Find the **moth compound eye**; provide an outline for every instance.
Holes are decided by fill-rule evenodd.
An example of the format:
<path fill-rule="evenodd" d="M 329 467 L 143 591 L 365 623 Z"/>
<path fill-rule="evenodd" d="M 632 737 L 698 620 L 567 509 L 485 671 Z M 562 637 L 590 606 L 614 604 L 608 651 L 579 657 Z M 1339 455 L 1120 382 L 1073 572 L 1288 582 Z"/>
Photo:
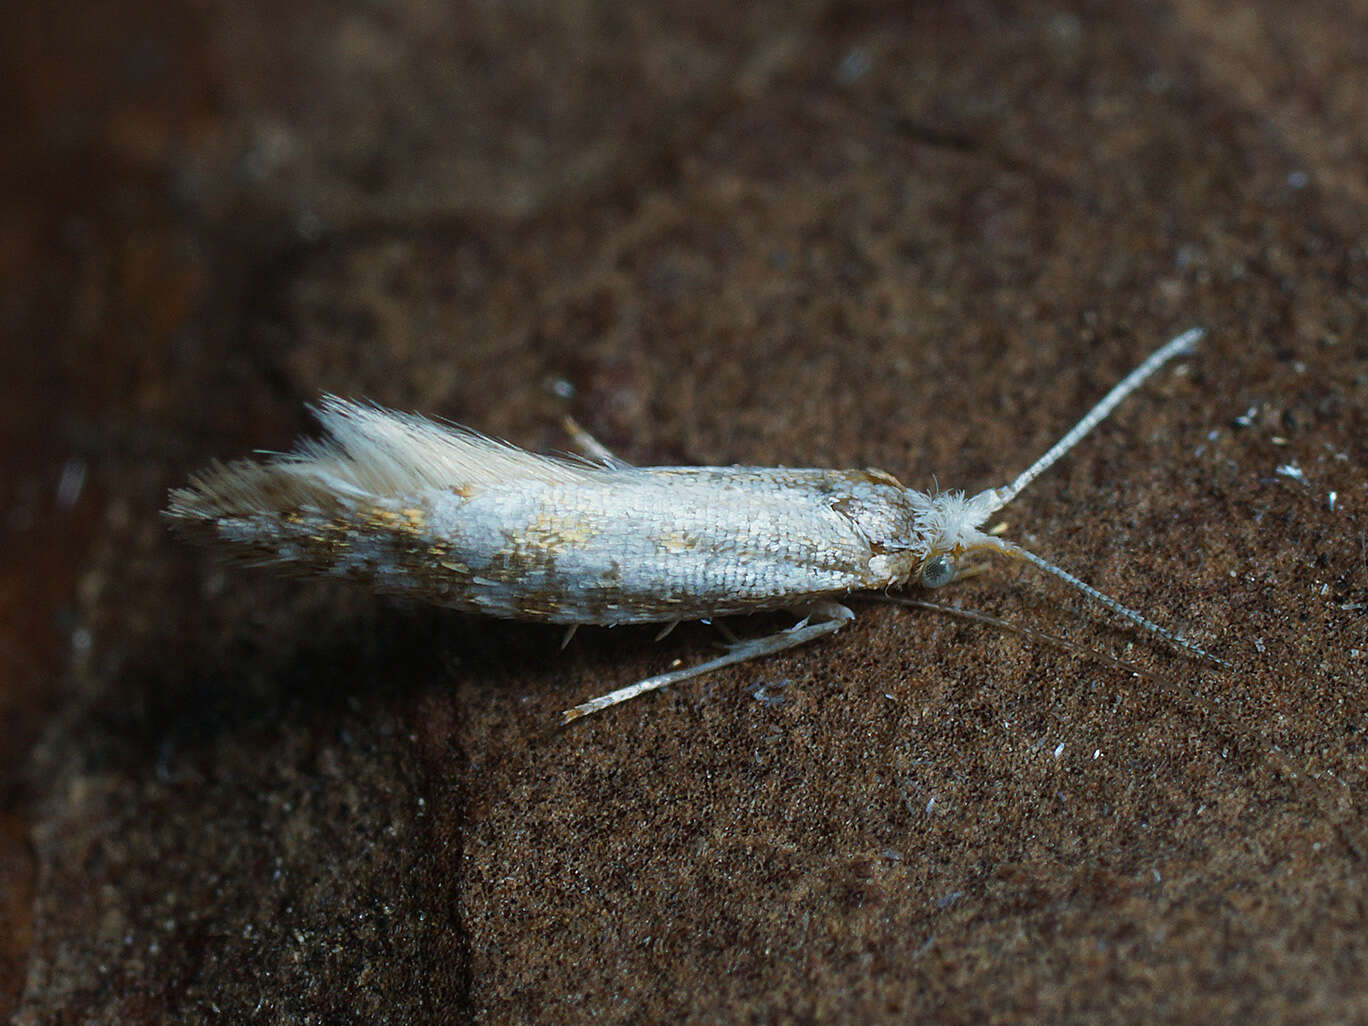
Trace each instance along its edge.
<path fill-rule="evenodd" d="M 952 556 L 947 553 L 941 553 L 931 558 L 923 565 L 920 576 L 920 583 L 926 588 L 938 588 L 951 582 L 956 574 L 956 567 Z"/>

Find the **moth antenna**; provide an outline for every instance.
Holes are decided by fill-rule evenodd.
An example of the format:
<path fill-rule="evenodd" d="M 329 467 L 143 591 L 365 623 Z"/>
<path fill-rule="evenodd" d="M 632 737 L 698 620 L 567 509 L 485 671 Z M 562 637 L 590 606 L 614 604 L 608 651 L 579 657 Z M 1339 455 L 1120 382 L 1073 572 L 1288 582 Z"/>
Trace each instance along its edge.
<path fill-rule="evenodd" d="M 1095 602 L 1147 632 L 1159 637 L 1178 649 L 1227 669 L 1234 669 L 1232 664 L 1210 653 L 1173 631 L 1161 626 L 1073 575 L 1014 543 L 995 540 L 996 544 L 991 546 L 1008 557 L 1020 559 L 1057 578 Z"/>
<path fill-rule="evenodd" d="M 986 510 L 988 514 L 1002 508 L 1031 483 L 1036 478 L 1070 450 L 1095 427 L 1110 415 L 1116 407 L 1167 362 L 1177 356 L 1192 352 L 1205 333 L 1204 328 L 1194 327 L 1182 333 L 1153 353 L 1121 381 L 1070 430 L 1010 484 L 991 490 L 995 503 Z M 1134 614 L 1124 613 L 1128 618 L 1135 620 Z"/>

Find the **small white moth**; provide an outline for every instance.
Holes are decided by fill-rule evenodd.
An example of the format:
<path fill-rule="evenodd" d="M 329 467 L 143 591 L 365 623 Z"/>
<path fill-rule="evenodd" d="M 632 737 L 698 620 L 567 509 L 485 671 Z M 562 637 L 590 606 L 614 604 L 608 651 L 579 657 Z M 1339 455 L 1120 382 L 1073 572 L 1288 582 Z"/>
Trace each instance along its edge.
<path fill-rule="evenodd" d="M 412 596 L 466 612 L 563 624 L 667 623 L 786 608 L 802 611 L 801 622 L 777 634 L 732 644 L 720 658 L 643 680 L 567 710 L 565 721 L 728 665 L 791 648 L 836 631 L 855 615 L 837 599 L 856 591 L 880 591 L 916 582 L 935 589 L 955 580 L 963 554 L 983 549 L 1030 562 L 1135 625 L 1190 653 L 1229 665 L 1025 549 L 981 529 L 986 521 L 1071 448 L 1168 360 L 1193 350 L 1203 331 L 1194 328 L 1176 337 L 1145 360 L 1039 459 L 1009 484 L 969 496 L 957 491 L 929 494 L 905 487 L 884 471 L 747 467 L 633 467 L 615 458 L 586 435 L 579 443 L 595 460 L 540 456 L 465 429 L 326 395 L 315 412 L 328 437 L 263 460 L 214 465 L 171 494 L 166 515 L 183 536 L 223 549 L 231 558 L 293 574 L 330 576 L 362 584 L 375 592 Z"/>

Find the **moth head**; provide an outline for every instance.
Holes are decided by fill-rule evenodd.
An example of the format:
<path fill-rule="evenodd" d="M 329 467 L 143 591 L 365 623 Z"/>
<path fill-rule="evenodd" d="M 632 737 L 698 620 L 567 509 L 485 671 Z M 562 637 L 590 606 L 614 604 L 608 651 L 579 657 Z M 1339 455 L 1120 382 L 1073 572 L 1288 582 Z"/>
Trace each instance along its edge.
<path fill-rule="evenodd" d="M 933 547 L 927 557 L 921 562 L 917 578 L 919 584 L 923 587 L 933 589 L 943 587 L 963 575 L 979 572 L 981 566 L 965 567 L 962 557 L 969 552 L 986 550 L 1010 556 L 1015 555 L 1016 547 L 1009 542 L 976 531 L 974 536 L 964 537 L 963 543 L 950 548 Z"/>
<path fill-rule="evenodd" d="M 926 497 L 926 509 L 919 517 L 919 527 L 926 553 L 917 572 L 917 580 L 924 588 L 940 588 L 952 582 L 960 574 L 960 557 L 966 552 L 983 549 L 1004 551 L 1004 542 L 980 529 L 981 525 L 993 511 L 996 495 L 990 491 L 967 497 L 963 492 L 946 492 Z"/>

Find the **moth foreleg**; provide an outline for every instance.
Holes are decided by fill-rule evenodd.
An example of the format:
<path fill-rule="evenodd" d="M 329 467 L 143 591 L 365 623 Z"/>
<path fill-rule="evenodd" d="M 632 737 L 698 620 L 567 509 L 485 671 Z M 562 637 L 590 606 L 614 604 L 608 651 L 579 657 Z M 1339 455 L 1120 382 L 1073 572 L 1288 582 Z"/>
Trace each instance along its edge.
<path fill-rule="evenodd" d="M 567 414 L 562 421 L 563 426 L 575 446 L 585 457 L 610 469 L 629 468 L 631 464 L 615 455 L 600 442 L 572 417 Z"/>
<path fill-rule="evenodd" d="M 562 723 L 568 723 L 589 714 L 626 701 L 645 693 L 704 675 L 718 669 L 787 650 L 832 633 L 854 618 L 854 613 L 843 605 L 833 602 L 822 602 L 808 608 L 806 616 L 792 628 L 771 635 L 730 644 L 726 653 L 720 657 L 689 667 L 646 678 L 633 684 L 590 700 L 565 711 L 562 715 Z"/>

